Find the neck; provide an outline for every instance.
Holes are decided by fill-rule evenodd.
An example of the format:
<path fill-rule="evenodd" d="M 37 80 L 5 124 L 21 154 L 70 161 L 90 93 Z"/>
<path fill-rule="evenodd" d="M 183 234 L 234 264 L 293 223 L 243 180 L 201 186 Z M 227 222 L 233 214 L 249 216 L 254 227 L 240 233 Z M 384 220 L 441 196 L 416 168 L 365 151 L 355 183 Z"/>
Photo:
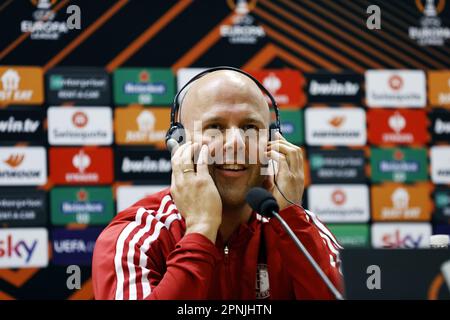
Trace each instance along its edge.
<path fill-rule="evenodd" d="M 232 207 L 234 208 L 224 206 L 222 212 L 222 223 L 219 229 L 224 242 L 228 242 L 229 238 L 233 233 L 240 225 L 248 222 L 252 213 L 252 209 L 246 204 L 239 207 Z"/>

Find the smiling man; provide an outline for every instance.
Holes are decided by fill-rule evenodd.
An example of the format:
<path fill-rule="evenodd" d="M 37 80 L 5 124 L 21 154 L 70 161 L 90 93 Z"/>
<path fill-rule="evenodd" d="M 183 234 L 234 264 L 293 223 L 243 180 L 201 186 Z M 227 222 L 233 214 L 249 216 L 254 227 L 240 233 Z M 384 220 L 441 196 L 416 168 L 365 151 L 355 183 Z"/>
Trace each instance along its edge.
<path fill-rule="evenodd" d="M 262 186 L 272 192 L 280 207 L 280 214 L 288 223 L 335 286 L 341 287 L 338 251 L 340 247 L 331 233 L 315 216 L 298 205 L 291 205 L 281 194 L 294 203 L 300 204 L 304 187 L 303 161 L 301 149 L 285 140 L 278 132 L 270 142 L 266 133 L 269 128 L 270 112 L 264 96 L 256 83 L 243 73 L 230 70 L 221 70 L 205 74 L 190 85 L 183 99 L 179 118 L 191 138 L 172 153 L 172 187 L 145 198 L 118 214 L 97 240 L 93 261 L 94 294 L 97 299 L 329 299 L 334 297 L 304 256 L 300 252 L 277 220 L 263 218 L 252 210 L 245 201 L 246 194 L 253 187 Z M 276 189 L 272 175 L 264 175 L 264 156 L 277 162 Z M 250 161 L 252 148 L 258 152 L 257 161 Z M 201 130 L 195 130 L 199 122 Z M 257 135 L 247 135 L 251 131 Z"/>

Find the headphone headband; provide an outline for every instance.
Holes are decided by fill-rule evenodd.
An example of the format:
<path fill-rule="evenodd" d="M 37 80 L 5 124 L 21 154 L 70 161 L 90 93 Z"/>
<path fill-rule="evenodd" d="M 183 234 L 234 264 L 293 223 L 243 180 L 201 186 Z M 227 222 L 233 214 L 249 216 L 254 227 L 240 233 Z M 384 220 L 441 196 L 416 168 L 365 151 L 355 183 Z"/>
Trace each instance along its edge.
<path fill-rule="evenodd" d="M 179 97 L 181 93 L 185 90 L 185 88 L 195 81 L 207 74 L 217 71 L 224 70 L 228 70 L 237 72 L 246 76 L 252 80 L 260 89 L 264 93 L 268 96 L 271 102 L 272 108 L 274 110 L 276 118 L 275 122 L 276 128 L 281 134 L 281 128 L 279 116 L 279 109 L 274 97 L 272 95 L 255 77 L 248 73 L 240 69 L 228 66 L 220 66 L 216 67 L 210 68 L 201 72 L 189 80 L 178 92 L 175 96 L 173 102 L 170 118 L 170 127 L 175 126 L 176 120 L 176 116 L 180 108 Z"/>

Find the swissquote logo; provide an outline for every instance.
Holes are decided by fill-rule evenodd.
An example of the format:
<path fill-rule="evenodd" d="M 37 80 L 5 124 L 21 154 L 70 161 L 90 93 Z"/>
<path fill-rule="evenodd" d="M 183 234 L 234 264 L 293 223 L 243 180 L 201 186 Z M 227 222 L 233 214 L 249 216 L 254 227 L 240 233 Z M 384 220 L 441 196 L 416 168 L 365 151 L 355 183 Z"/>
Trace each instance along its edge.
<path fill-rule="evenodd" d="M 87 126 L 89 119 L 85 112 L 79 111 L 78 111 L 73 114 L 71 119 L 74 126 L 78 128 L 83 128 Z"/>
<path fill-rule="evenodd" d="M 111 144 L 113 139 L 112 110 L 108 107 L 76 107 L 72 108 L 54 107 L 53 106 L 48 108 L 48 136 L 50 145 L 107 145 Z"/>
<path fill-rule="evenodd" d="M 369 107 L 425 107 L 426 103 L 426 90 L 425 73 L 421 70 L 368 70 L 365 72 L 366 86 L 366 102 Z"/>
<path fill-rule="evenodd" d="M 332 193 L 331 198 L 333 203 L 339 206 L 345 203 L 347 197 L 345 193 L 341 189 L 337 189 Z"/>
<path fill-rule="evenodd" d="M 39 104 L 43 103 L 43 73 L 41 68 L 35 67 L 0 66 L 0 103 L 33 104 Z"/>
<path fill-rule="evenodd" d="M 46 267 L 48 264 L 48 234 L 46 228 L 12 228 L 10 229 L 0 229 L 0 268 L 18 268 L 41 267 Z"/>
<path fill-rule="evenodd" d="M 0 185 L 6 186 L 15 185 L 44 185 L 47 181 L 46 151 L 44 147 L 0 147 Z"/>
<path fill-rule="evenodd" d="M 368 187 L 365 185 L 311 185 L 308 190 L 308 204 L 312 211 L 316 213 L 323 222 L 367 222 L 369 219 L 369 196 Z"/>

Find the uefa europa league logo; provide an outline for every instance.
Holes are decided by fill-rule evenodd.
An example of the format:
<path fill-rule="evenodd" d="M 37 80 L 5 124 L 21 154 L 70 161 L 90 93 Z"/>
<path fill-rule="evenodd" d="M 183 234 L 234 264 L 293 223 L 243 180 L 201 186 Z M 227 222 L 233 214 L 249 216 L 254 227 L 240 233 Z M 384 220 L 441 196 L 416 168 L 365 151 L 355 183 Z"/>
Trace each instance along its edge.
<path fill-rule="evenodd" d="M 443 10 L 445 6 L 445 0 L 416 0 L 416 5 L 420 12 L 422 12 L 425 17 L 430 18 L 434 18 L 438 16 Z"/>
<path fill-rule="evenodd" d="M 436 8 L 434 2 L 434 0 L 426 0 L 426 4 L 424 10 L 424 14 L 429 17 L 435 17 L 437 15 Z"/>

